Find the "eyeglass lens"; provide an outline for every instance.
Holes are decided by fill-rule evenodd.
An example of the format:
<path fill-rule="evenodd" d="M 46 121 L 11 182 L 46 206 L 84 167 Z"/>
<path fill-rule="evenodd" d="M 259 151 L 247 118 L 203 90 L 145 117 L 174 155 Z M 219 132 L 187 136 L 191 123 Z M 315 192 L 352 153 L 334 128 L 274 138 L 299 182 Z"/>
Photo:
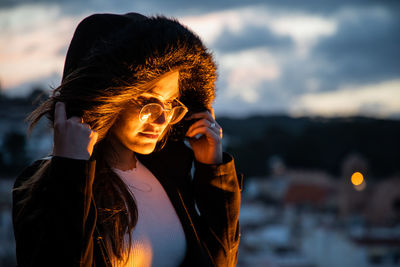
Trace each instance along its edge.
<path fill-rule="evenodd" d="M 159 104 L 155 103 L 151 103 L 153 104 L 148 104 L 144 106 L 140 112 L 139 117 L 142 122 L 153 122 L 157 120 L 163 113 L 164 111 L 162 107 Z M 178 122 L 182 119 L 186 112 L 186 109 L 183 107 L 177 106 L 168 111 L 166 111 L 166 119 L 169 123 L 170 124 L 174 124 Z"/>

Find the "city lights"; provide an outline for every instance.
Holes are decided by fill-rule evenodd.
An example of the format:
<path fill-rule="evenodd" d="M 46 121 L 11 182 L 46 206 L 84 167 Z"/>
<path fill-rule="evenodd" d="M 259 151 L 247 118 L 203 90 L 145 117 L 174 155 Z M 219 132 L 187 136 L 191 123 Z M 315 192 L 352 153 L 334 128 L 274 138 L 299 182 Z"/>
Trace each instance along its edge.
<path fill-rule="evenodd" d="M 356 191 L 363 191 L 366 187 L 366 182 L 365 182 L 363 174 L 359 172 L 354 172 L 351 177 L 351 182 L 353 186 Z"/>
<path fill-rule="evenodd" d="M 355 172 L 351 177 L 351 181 L 354 186 L 358 186 L 362 184 L 364 182 L 364 178 L 362 174 L 359 172 Z"/>

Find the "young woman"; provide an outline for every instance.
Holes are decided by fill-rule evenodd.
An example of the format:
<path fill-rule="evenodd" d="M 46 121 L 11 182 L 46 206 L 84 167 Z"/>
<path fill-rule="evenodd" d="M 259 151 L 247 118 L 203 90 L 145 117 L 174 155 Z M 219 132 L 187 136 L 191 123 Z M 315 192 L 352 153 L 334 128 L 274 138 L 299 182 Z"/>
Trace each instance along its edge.
<path fill-rule="evenodd" d="M 211 106 L 215 92 L 216 69 L 210 54 L 196 35 L 175 20 L 162 17 L 147 17 L 133 12 L 124 15 L 96 14 L 84 19 L 76 29 L 66 57 L 62 82 L 49 98 L 30 115 L 31 129 L 42 116 L 47 116 L 54 130 L 54 144 L 52 157 L 37 161 L 23 171 L 16 180 L 13 192 L 13 218 L 18 266 L 234 266 L 237 262 L 239 234 L 240 185 L 231 155 L 222 152 L 222 129 L 215 120 Z"/>

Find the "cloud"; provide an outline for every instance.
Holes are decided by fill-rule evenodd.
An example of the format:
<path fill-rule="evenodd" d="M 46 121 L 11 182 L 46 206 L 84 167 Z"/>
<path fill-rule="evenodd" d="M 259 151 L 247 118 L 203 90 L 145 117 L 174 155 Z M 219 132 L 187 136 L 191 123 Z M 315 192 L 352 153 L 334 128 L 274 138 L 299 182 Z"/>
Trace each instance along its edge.
<path fill-rule="evenodd" d="M 316 0 L 292 1 L 285 0 L 257 1 L 218 1 L 194 2 L 173 0 L 169 1 L 140 1 L 120 0 L 118 6 L 112 1 L 86 1 L 68 0 L 48 1 L 12 0 L 0 2 L 0 56 L 0 80 L 4 88 L 17 92 L 32 85 L 39 85 L 41 80 L 54 86 L 59 83 L 67 47 L 77 23 L 90 13 L 99 12 L 125 13 L 131 11 L 141 12 L 147 15 L 157 14 L 160 10 L 168 16 L 174 16 L 194 30 L 214 53 L 219 69 L 219 76 L 216 112 L 238 116 L 252 113 L 301 112 L 321 112 L 306 101 L 312 95 L 322 97 L 325 92 L 341 92 L 345 89 L 367 94 L 366 86 L 373 85 L 376 91 L 389 92 L 390 82 L 400 78 L 399 53 L 397 48 L 400 19 L 397 1 L 351 0 L 324 1 Z M 379 114 L 400 113 L 400 109 L 394 104 L 389 111 L 385 108 L 387 99 L 376 98 L 375 102 L 366 100 L 357 105 L 357 112 L 366 113 L 375 111 Z M 332 95 L 333 99 L 338 99 L 339 95 Z"/>
<path fill-rule="evenodd" d="M 61 73 L 64 62 L 66 47 L 72 36 L 75 24 L 77 24 L 77 19 L 72 17 L 66 17 L 62 16 L 60 8 L 56 6 L 28 6 L 24 5 L 14 9 L 6 13 L 1 14 L 0 25 L 7 25 L 0 34 L 0 78 L 2 82 L 2 87 L 8 89 L 16 87 L 20 84 L 36 80 L 47 77 L 55 72 Z M 63 55 L 60 51 L 65 51 Z"/>
<path fill-rule="evenodd" d="M 0 7 L 4 8 L 8 8 L 26 4 L 53 4 L 62 5 L 68 7 L 69 11 L 80 12 L 84 10 L 89 10 L 102 9 L 111 12 L 118 10 L 128 12 L 128 11 L 141 12 L 159 12 L 161 11 L 182 16 L 186 13 L 197 14 L 224 10 L 234 8 L 239 8 L 247 6 L 262 5 L 267 5 L 272 8 L 281 9 L 326 15 L 334 13 L 342 8 L 353 7 L 366 7 L 380 5 L 385 5 L 394 8 L 399 7 L 399 2 L 396 0 L 333 0 L 329 1 L 313 0 L 304 0 L 300 1 L 286 0 L 248 0 L 244 1 L 236 0 L 223 0 L 219 1 L 211 0 L 196 1 L 178 0 L 171 0 L 167 1 L 161 0 L 139 0 L 135 1 L 127 0 L 118 0 L 118 5 L 114 1 L 100 0 L 88 0 L 84 1 L 78 0 L 1 0 Z"/>
<path fill-rule="evenodd" d="M 212 48 L 230 52 L 235 50 L 246 49 L 258 46 L 266 46 L 272 48 L 293 49 L 292 45 L 296 44 L 298 51 L 305 52 L 309 51 L 316 42 L 322 37 L 334 35 L 337 27 L 337 23 L 334 19 L 315 14 L 302 13 L 298 11 L 282 10 L 277 10 L 265 5 L 257 5 L 238 8 L 234 8 L 218 12 L 188 16 L 184 16 L 180 18 L 182 22 L 188 25 L 206 39 Z"/>
<path fill-rule="evenodd" d="M 208 13 L 195 15 L 186 15 L 179 17 L 179 21 L 186 25 L 199 35 L 203 40 L 203 41 L 209 45 L 212 45 L 225 29 L 227 28 L 233 31 L 236 31 L 242 28 L 244 23 L 243 16 L 238 13 L 238 10 L 224 10 L 226 11 Z"/>
<path fill-rule="evenodd" d="M 290 36 L 297 46 L 297 51 L 299 55 L 306 56 L 316 43 L 323 37 L 332 36 L 336 33 L 337 27 L 337 22 L 333 19 L 317 15 L 293 13 L 288 14 L 279 16 L 269 22 L 271 28 L 275 34 L 282 36 Z"/>
<path fill-rule="evenodd" d="M 394 76 L 386 76 L 393 78 L 399 77 L 395 68 L 388 66 L 382 67 L 383 71 L 377 70 L 388 58 L 381 55 L 395 53 L 389 41 L 395 32 L 393 17 L 387 8 L 371 5 L 355 8 L 349 5 L 328 16 L 317 13 L 309 13 L 290 10 L 277 10 L 264 6 L 238 8 L 227 11 L 215 12 L 206 16 L 208 21 L 203 29 L 212 29 L 209 45 L 215 50 L 220 68 L 219 92 L 216 103 L 216 112 L 238 116 L 251 113 L 276 112 L 300 112 L 302 106 L 304 112 L 329 115 L 329 111 L 333 114 L 394 114 L 400 110 L 398 106 L 392 104 L 390 110 L 385 109 L 388 100 L 376 97 L 374 101 L 362 100 L 351 113 L 345 106 L 334 104 L 324 113 L 322 109 L 310 108 L 306 109 L 297 102 L 306 95 L 339 90 L 351 82 L 352 86 L 347 86 L 347 90 L 356 90 L 360 94 L 369 92 L 369 90 L 361 90 L 367 83 L 376 84 L 386 77 L 381 74 L 393 72 Z M 393 89 L 392 84 L 388 82 L 369 88 L 377 95 L 384 94 Z M 362 71 L 365 79 L 354 79 L 352 73 L 367 67 L 371 72 Z M 373 52 L 382 41 L 389 44 L 384 45 L 386 51 Z M 375 27 L 368 27 L 369 34 L 365 35 L 361 30 L 360 25 L 371 25 Z M 202 24 L 203 15 L 191 16 L 197 18 L 197 23 Z M 346 67 L 346 61 L 354 61 L 353 65 Z M 370 50 L 365 49 L 365 42 L 369 42 Z M 342 41 L 348 45 L 339 46 Z M 339 96 L 333 95 L 333 102 Z M 376 66 L 375 61 L 382 63 Z M 386 28 L 389 24 L 393 27 Z M 357 57 L 351 56 L 357 53 Z"/>
<path fill-rule="evenodd" d="M 241 30 L 236 32 L 226 28 L 222 31 L 217 39 L 212 46 L 217 50 L 230 53 L 231 52 L 254 48 L 255 47 L 267 47 L 273 49 L 288 49 L 292 45 L 292 41 L 289 37 L 283 36 L 279 36 L 271 32 L 268 28 L 261 26 L 251 26 L 249 25 Z"/>
<path fill-rule="evenodd" d="M 323 66 L 318 72 L 318 76 L 327 82 L 326 90 L 334 89 L 341 83 L 365 83 L 380 80 L 392 79 L 400 76 L 400 51 L 398 46 L 400 39 L 400 19 L 397 12 L 380 7 L 365 9 L 347 9 L 337 15 L 339 23 L 337 34 L 325 38 L 319 42 L 315 48 L 314 53 L 315 58 L 322 62 Z"/>
<path fill-rule="evenodd" d="M 290 109 L 291 114 L 297 116 L 315 114 L 325 116 L 334 116 L 365 115 L 382 117 L 386 117 L 398 113 L 400 109 L 400 79 L 397 79 L 373 84 L 368 84 L 360 86 L 356 85 L 352 85 L 344 86 L 335 91 L 303 94 Z"/>
<path fill-rule="evenodd" d="M 263 82 L 277 80 L 280 76 L 280 69 L 273 56 L 266 50 L 262 48 L 255 49 L 249 49 L 238 53 L 224 54 L 218 58 L 218 62 L 220 62 L 222 75 L 221 79 L 225 85 L 222 90 L 222 92 L 226 98 L 233 98 L 237 96 L 242 97 L 244 101 L 251 103 L 257 102 L 258 98 L 258 89 Z M 241 65 L 237 65 L 239 61 Z"/>

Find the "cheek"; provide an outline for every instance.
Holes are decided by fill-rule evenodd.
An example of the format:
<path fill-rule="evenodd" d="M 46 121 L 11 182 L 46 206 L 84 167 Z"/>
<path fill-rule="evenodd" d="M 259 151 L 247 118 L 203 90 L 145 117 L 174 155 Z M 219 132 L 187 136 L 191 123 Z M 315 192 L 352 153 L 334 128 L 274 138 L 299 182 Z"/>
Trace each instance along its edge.
<path fill-rule="evenodd" d="M 124 134 L 129 136 L 133 136 L 137 134 L 142 127 L 143 125 L 139 120 L 135 120 L 132 119 L 124 121 L 124 122 L 123 126 L 122 126 Z"/>
<path fill-rule="evenodd" d="M 120 118 L 119 122 L 123 128 L 129 128 L 134 129 L 140 127 L 142 124 L 140 120 L 139 119 L 139 112 L 136 110 L 126 110 L 122 115 Z"/>
<path fill-rule="evenodd" d="M 132 112 L 128 113 L 122 114 L 116 123 L 117 124 L 113 127 L 114 129 L 113 131 L 119 136 L 129 136 L 133 135 L 142 127 L 142 123 L 140 121 L 138 117 L 138 114 L 133 113 L 135 112 Z"/>

